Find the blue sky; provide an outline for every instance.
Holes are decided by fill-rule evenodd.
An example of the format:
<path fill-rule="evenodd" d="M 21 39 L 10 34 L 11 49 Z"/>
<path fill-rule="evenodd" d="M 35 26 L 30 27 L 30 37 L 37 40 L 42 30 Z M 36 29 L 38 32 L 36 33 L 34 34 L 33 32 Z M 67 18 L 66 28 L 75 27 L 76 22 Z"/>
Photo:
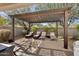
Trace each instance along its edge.
<path fill-rule="evenodd" d="M 5 13 L 4 12 L 0 12 L 0 16 L 6 19 L 10 19 L 10 17 Z"/>
<path fill-rule="evenodd" d="M 79 19 L 75 19 L 74 22 L 74 24 L 79 24 Z"/>

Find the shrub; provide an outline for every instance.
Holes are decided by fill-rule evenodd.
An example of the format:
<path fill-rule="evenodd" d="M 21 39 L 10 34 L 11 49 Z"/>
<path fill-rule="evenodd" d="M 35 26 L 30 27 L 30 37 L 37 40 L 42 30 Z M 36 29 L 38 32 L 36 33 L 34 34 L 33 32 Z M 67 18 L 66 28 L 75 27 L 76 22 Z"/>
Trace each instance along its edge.
<path fill-rule="evenodd" d="M 51 26 L 50 32 L 56 32 L 56 28 L 52 27 Z"/>
<path fill-rule="evenodd" d="M 47 34 L 49 30 L 50 29 L 46 26 L 44 26 L 43 29 Z"/>
<path fill-rule="evenodd" d="M 79 23 L 78 25 L 77 23 L 76 28 L 78 32 L 78 37 L 79 35 Z"/>
<path fill-rule="evenodd" d="M 36 32 L 38 28 L 37 26 L 32 26 L 31 30 L 34 32 Z"/>
<path fill-rule="evenodd" d="M 6 20 L 4 18 L 0 17 L 0 25 L 2 25 L 6 24 Z"/>

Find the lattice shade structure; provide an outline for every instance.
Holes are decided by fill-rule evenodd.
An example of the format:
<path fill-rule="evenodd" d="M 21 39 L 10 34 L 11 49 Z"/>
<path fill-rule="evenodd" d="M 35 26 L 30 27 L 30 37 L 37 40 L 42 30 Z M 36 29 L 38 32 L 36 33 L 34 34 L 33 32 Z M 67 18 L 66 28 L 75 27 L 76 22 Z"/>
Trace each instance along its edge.
<path fill-rule="evenodd" d="M 69 10 L 71 7 L 67 8 L 61 9 L 55 9 L 43 11 L 35 12 L 22 14 L 10 15 L 12 17 L 17 18 L 21 20 L 28 21 L 26 22 L 34 23 L 47 22 L 55 22 L 62 21 L 62 20 L 64 16 L 64 12 L 65 10 Z"/>

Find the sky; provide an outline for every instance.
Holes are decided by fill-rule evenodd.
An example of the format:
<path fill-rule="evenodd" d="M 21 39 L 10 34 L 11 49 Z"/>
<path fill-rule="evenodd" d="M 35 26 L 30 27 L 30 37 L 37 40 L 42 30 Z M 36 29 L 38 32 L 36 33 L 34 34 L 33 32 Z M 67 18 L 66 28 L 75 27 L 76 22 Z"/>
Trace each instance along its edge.
<path fill-rule="evenodd" d="M 0 16 L 6 19 L 10 19 L 10 17 L 4 12 L 0 12 Z"/>

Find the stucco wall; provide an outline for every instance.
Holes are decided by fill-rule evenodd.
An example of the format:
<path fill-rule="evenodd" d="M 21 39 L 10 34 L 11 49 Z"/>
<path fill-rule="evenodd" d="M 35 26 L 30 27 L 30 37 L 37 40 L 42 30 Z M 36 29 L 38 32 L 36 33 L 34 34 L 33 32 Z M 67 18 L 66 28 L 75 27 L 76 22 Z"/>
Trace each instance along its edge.
<path fill-rule="evenodd" d="M 23 35 L 22 34 L 24 29 L 21 27 L 16 27 L 15 30 L 15 36 Z M 76 28 L 68 28 L 68 35 L 75 36 L 73 35 L 77 35 L 77 31 Z M 12 33 L 12 27 L 10 26 L 5 27 L 7 26 L 0 26 L 0 29 L 9 29 Z M 58 31 L 58 35 L 63 35 L 63 28 L 59 28 Z"/>
<path fill-rule="evenodd" d="M 78 32 L 77 32 L 76 28 L 68 28 L 68 35 L 75 36 L 73 35 L 77 35 Z M 63 34 L 64 30 L 63 28 L 59 28 L 58 31 L 58 35 L 63 35 L 64 33 Z"/>

